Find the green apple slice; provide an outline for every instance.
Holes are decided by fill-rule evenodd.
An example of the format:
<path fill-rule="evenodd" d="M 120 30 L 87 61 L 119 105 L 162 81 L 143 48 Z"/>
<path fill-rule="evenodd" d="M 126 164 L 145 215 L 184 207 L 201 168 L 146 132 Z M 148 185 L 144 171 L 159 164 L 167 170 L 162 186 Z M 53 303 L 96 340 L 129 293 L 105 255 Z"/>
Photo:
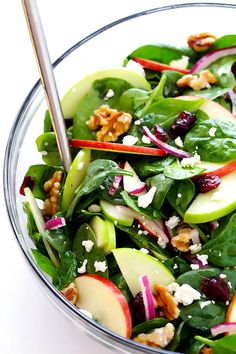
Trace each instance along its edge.
<path fill-rule="evenodd" d="M 74 198 L 74 193 L 75 191 L 79 186 L 82 182 L 86 175 L 88 167 L 91 157 L 91 150 L 89 149 L 81 149 L 74 159 L 71 166 L 67 176 L 65 182 L 63 190 L 61 205 L 62 209 L 63 212 L 67 211 L 71 203 Z"/>
<path fill-rule="evenodd" d="M 107 254 L 111 253 L 112 250 L 116 248 L 116 234 L 115 230 L 114 223 L 108 220 L 104 220 L 106 224 L 108 232 L 108 243 L 105 249 L 104 250 L 105 254 Z"/>
<path fill-rule="evenodd" d="M 149 280 L 151 291 L 155 293 L 154 285 L 156 284 L 167 285 L 175 281 L 175 279 L 171 272 L 163 264 L 155 258 L 138 250 L 130 248 L 119 248 L 112 251 L 118 265 L 128 285 L 130 290 L 134 296 L 141 291 L 141 287 L 139 278 L 143 275 L 147 276 Z"/>
<path fill-rule="evenodd" d="M 221 184 L 217 188 L 210 191 L 206 193 L 200 193 L 195 199 L 189 207 L 186 212 L 184 216 L 184 221 L 187 223 L 204 223 L 224 216 L 236 209 L 236 171 L 235 171 L 221 178 Z"/>
<path fill-rule="evenodd" d="M 150 90 L 151 89 L 150 85 L 146 79 L 140 74 L 134 71 L 127 69 L 123 67 L 113 67 L 115 68 L 104 69 L 89 75 L 85 77 L 70 88 L 68 92 L 64 96 L 61 101 L 61 105 L 64 117 L 65 118 L 71 118 L 75 115 L 77 106 L 79 102 L 83 97 L 92 87 L 92 85 L 95 80 L 99 80 L 107 78 L 115 78 L 124 80 L 131 84 L 134 87 L 146 90 Z"/>
<path fill-rule="evenodd" d="M 108 231 L 107 226 L 104 220 L 98 216 L 93 216 L 89 224 L 93 231 L 95 235 L 98 247 L 104 250 L 107 248 L 109 240 L 109 235 Z"/>
<path fill-rule="evenodd" d="M 121 225 L 127 226 L 131 226 L 133 224 L 135 211 L 134 213 L 131 209 L 130 209 L 124 206 L 110 204 L 110 203 L 104 200 L 100 200 L 100 206 L 104 215 L 110 220 Z"/>

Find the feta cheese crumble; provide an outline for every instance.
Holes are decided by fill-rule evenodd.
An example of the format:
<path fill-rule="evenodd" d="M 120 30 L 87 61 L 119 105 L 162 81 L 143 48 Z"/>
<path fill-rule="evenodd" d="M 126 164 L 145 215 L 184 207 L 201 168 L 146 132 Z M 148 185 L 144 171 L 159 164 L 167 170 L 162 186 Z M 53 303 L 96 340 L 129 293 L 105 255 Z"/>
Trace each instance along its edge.
<path fill-rule="evenodd" d="M 180 222 L 180 218 L 176 216 L 171 216 L 166 222 L 165 220 L 165 225 L 171 229 L 175 228 L 178 224 Z"/>
<path fill-rule="evenodd" d="M 201 255 L 198 254 L 197 257 L 198 261 L 199 259 L 203 265 L 204 266 L 208 264 L 208 255 L 203 255 L 205 254 Z"/>
<path fill-rule="evenodd" d="M 77 270 L 79 274 L 83 274 L 86 273 L 86 268 L 88 261 L 86 258 L 83 262 L 82 266 L 77 269 Z"/>
<path fill-rule="evenodd" d="M 93 213 L 100 212 L 101 211 L 101 207 L 100 206 L 96 204 L 93 204 L 88 207 L 88 211 L 92 213 L 95 212 Z"/>
<path fill-rule="evenodd" d="M 151 142 L 150 138 L 145 135 L 143 135 L 142 138 L 142 142 L 145 144 L 150 144 Z"/>
<path fill-rule="evenodd" d="M 111 89 L 110 88 L 106 94 L 103 99 L 105 100 L 109 100 L 108 99 L 113 97 L 115 94 L 115 92 Z"/>
<path fill-rule="evenodd" d="M 161 248 L 165 249 L 166 247 L 167 242 L 160 236 L 159 237 L 157 243 Z"/>
<path fill-rule="evenodd" d="M 150 251 L 145 248 L 141 248 L 140 251 L 143 253 L 148 254 L 149 252 Z"/>
<path fill-rule="evenodd" d="M 202 309 L 207 306 L 211 304 L 212 303 L 209 299 L 208 301 L 200 302 L 200 308 Z"/>
<path fill-rule="evenodd" d="M 181 192 L 180 194 L 179 192 L 177 195 L 178 198 L 181 198 L 182 196 Z"/>
<path fill-rule="evenodd" d="M 183 148 L 184 145 L 182 139 L 178 136 L 174 141 L 177 146 L 181 148 Z"/>
<path fill-rule="evenodd" d="M 221 273 L 219 277 L 223 279 L 227 278 L 227 275 L 222 273 L 222 275 Z"/>
<path fill-rule="evenodd" d="M 171 66 L 175 68 L 181 69 L 185 70 L 187 68 L 189 61 L 189 57 L 184 55 L 181 55 L 183 56 L 179 59 L 173 60 L 168 64 Z"/>
<path fill-rule="evenodd" d="M 201 243 L 198 244 L 190 245 L 189 248 L 192 254 L 196 253 L 200 251 L 202 247 Z"/>
<path fill-rule="evenodd" d="M 84 246 L 87 253 L 88 252 L 89 254 L 89 251 L 90 253 L 93 247 L 94 243 L 94 242 L 90 240 L 85 240 L 83 241 L 82 242 L 82 246 Z"/>
<path fill-rule="evenodd" d="M 192 167 L 192 168 L 198 164 L 199 162 L 200 164 L 201 159 L 200 155 L 196 154 L 198 153 L 193 153 L 195 154 L 191 157 L 187 158 L 183 158 L 180 163 L 182 167 Z"/>
<path fill-rule="evenodd" d="M 95 271 L 98 272 L 98 271 L 105 272 L 107 268 L 106 261 L 95 261 L 94 263 Z"/>
<path fill-rule="evenodd" d="M 198 264 L 191 264 L 190 266 L 192 270 L 196 270 L 200 268 Z"/>
<path fill-rule="evenodd" d="M 216 134 L 217 128 L 216 127 L 212 127 L 210 128 L 208 133 L 210 137 L 215 137 L 215 132 Z"/>
<path fill-rule="evenodd" d="M 148 192 L 138 197 L 138 206 L 143 208 L 147 208 L 149 204 L 150 205 L 151 204 L 153 199 L 156 192 L 156 188 L 154 185 Z"/>
<path fill-rule="evenodd" d="M 141 124 L 141 120 L 136 120 L 135 122 L 134 120 L 134 125 L 140 125 Z"/>
<path fill-rule="evenodd" d="M 136 144 L 139 139 L 138 138 L 131 135 L 127 135 L 123 138 L 122 143 L 125 145 L 132 146 Z"/>
<path fill-rule="evenodd" d="M 184 284 L 180 286 L 177 283 L 174 283 L 178 285 L 176 285 L 173 287 L 172 283 L 167 287 L 170 292 L 174 292 L 174 296 L 178 303 L 182 303 L 185 306 L 187 306 L 193 303 L 194 300 L 198 300 L 202 297 L 201 296 L 200 292 L 199 292 L 187 284 Z"/>

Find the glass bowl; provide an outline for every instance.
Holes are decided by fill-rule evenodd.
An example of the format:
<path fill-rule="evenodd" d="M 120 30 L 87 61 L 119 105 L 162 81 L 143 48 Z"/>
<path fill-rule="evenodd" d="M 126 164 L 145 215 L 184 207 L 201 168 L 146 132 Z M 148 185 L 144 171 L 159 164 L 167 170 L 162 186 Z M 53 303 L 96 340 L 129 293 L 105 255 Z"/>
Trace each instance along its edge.
<path fill-rule="evenodd" d="M 87 74 L 106 67 L 121 66 L 124 58 L 137 47 L 145 44 L 159 42 L 172 44 L 185 45 L 187 36 L 194 33 L 208 31 L 218 36 L 235 32 L 236 4 L 216 3 L 187 3 L 161 7 L 144 11 L 118 20 L 100 29 L 77 43 L 69 49 L 54 63 L 55 75 L 60 97 L 78 80 Z M 19 189 L 28 166 L 42 161 L 40 155 L 36 150 L 35 139 L 43 130 L 43 120 L 46 107 L 44 96 L 40 82 L 37 82 L 28 95 L 22 105 L 11 130 L 6 149 L 4 171 L 4 183 L 5 199 L 9 217 L 16 239 L 33 273 L 46 293 L 59 309 L 78 327 L 94 338 L 118 352 L 127 353 L 172 353 L 168 351 L 145 346 L 117 335 L 80 313 L 76 307 L 70 304 L 52 284 L 48 278 L 38 267 L 31 253 L 32 242 L 27 233 L 26 220 L 22 205 L 23 200 L 19 194 Z M 93 59 L 96 52 L 96 61 Z"/>

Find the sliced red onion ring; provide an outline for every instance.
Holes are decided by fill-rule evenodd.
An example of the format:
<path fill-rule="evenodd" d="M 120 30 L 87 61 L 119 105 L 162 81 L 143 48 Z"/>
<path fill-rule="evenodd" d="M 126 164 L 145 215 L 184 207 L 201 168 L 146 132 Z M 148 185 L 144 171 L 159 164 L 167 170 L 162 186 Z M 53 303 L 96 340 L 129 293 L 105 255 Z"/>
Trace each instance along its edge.
<path fill-rule="evenodd" d="M 55 230 L 62 227 L 66 225 L 65 219 L 62 217 L 57 217 L 53 218 L 49 220 L 45 223 L 45 230 Z"/>
<path fill-rule="evenodd" d="M 233 90 L 229 90 L 228 93 L 228 95 L 231 101 L 232 105 L 232 113 L 236 118 L 236 95 Z"/>
<path fill-rule="evenodd" d="M 236 46 L 231 46 L 233 47 L 228 47 L 226 48 L 213 50 L 213 51 L 208 53 L 196 62 L 191 69 L 190 72 L 192 74 L 199 72 L 199 71 L 204 69 L 214 62 L 220 58 L 225 56 L 232 55 L 236 54 Z"/>
<path fill-rule="evenodd" d="M 192 229 L 191 233 L 191 237 L 193 245 L 200 244 L 199 231 L 195 228 L 196 229 Z"/>
<path fill-rule="evenodd" d="M 154 300 L 150 287 L 148 277 L 145 275 L 144 275 L 140 277 L 141 290 L 143 295 L 143 299 L 145 311 L 145 314 L 146 320 L 150 320 L 155 318 L 156 316 L 155 311 Z"/>
<path fill-rule="evenodd" d="M 144 126 L 143 129 L 144 134 L 157 146 L 168 153 L 169 153 L 174 156 L 176 156 L 180 158 L 188 158 L 192 156 L 191 154 L 187 152 L 176 148 L 162 141 L 154 136 L 154 134 L 152 134 L 148 127 Z"/>
<path fill-rule="evenodd" d="M 122 180 L 123 176 L 121 175 L 116 175 L 113 180 L 108 192 L 110 195 L 114 195 L 119 187 L 120 184 Z"/>
<path fill-rule="evenodd" d="M 219 224 L 217 220 L 213 220 L 209 222 L 208 221 L 208 225 L 212 231 L 214 231 L 218 228 Z"/>
<path fill-rule="evenodd" d="M 219 324 L 212 327 L 211 328 L 211 334 L 214 336 L 216 336 L 220 334 L 227 333 L 227 332 L 231 334 L 236 333 L 236 322 L 226 322 Z"/>

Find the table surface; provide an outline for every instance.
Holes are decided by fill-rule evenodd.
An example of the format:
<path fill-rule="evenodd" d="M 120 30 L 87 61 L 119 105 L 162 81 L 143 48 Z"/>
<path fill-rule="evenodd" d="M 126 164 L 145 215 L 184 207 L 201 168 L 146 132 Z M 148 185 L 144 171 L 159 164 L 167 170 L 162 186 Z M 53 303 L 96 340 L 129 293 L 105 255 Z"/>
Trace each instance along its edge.
<path fill-rule="evenodd" d="M 105 354 L 113 352 L 80 332 L 68 321 L 48 299 L 38 286 L 17 245 L 7 217 L 2 192 L 0 200 L 1 230 L 0 274 L 1 278 L 0 307 L 1 328 L 0 335 L 0 351 L 5 354 L 50 354 L 54 353 L 61 354 L 67 353 L 74 354 L 90 354 L 94 353 Z M 22 102 L 31 88 L 38 78 L 38 74 L 20 0 L 0 1 L 1 60 L 1 102 L 0 157 L 1 169 L 3 164 L 5 146 L 12 123 Z M 93 31 L 114 20 L 145 9 L 174 3 L 170 0 L 150 0 L 146 1 L 136 0 L 120 0 L 116 2 L 109 0 L 94 1 L 90 0 L 83 1 L 73 0 L 64 1 L 50 0 L 38 0 L 38 4 L 41 14 L 51 57 L 53 61 L 70 46 Z"/>

